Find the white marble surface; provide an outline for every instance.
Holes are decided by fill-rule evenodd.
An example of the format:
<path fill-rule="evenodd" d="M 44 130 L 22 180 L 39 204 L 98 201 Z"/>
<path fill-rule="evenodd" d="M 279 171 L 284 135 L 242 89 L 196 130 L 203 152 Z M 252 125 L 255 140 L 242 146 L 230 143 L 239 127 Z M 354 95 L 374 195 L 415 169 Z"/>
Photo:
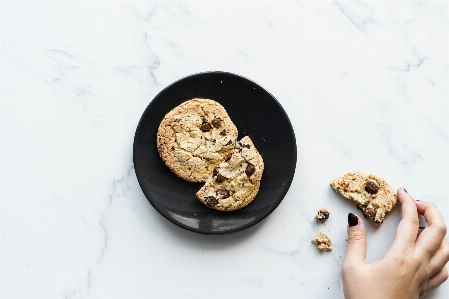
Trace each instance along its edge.
<path fill-rule="evenodd" d="M 449 7 L 447 2 L 183 2 L 179 3 L 151 2 L 1 2 L 1 298 L 134 298 L 343 298 L 339 271 L 346 250 L 346 213 L 357 211 L 354 206 L 333 193 L 328 184 L 333 178 L 347 171 L 356 169 L 374 173 L 388 180 L 395 189 L 404 185 L 415 198 L 435 202 L 449 224 L 448 193 L 449 179 Z M 282 103 L 292 121 L 297 138 L 298 152 L 297 170 L 290 191 L 275 212 L 258 225 L 240 233 L 222 236 L 203 236 L 186 231 L 168 222 L 153 209 L 139 188 L 132 163 L 132 142 L 138 120 L 151 99 L 168 84 L 188 74 L 214 70 L 228 71 L 248 77 L 265 87 Z M 400 218 L 400 209 L 396 208 L 379 230 L 368 224 L 368 262 L 380 258 L 388 249 Z M 326 232 L 333 240 L 334 250 L 330 253 L 320 253 L 310 242 L 317 231 Z M 323 206 L 332 212 L 327 224 L 317 224 L 313 219 L 314 213 Z M 449 287 L 448 282 L 426 297 L 436 299 L 448 298 Z"/>

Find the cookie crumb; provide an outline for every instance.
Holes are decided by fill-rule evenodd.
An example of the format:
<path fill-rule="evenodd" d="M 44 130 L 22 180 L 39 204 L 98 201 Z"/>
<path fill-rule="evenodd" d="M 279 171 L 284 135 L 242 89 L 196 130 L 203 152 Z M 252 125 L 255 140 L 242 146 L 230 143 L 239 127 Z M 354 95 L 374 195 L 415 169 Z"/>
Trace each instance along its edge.
<path fill-rule="evenodd" d="M 315 236 L 315 240 L 312 240 L 311 242 L 316 245 L 317 248 L 324 251 L 331 251 L 332 249 L 332 244 L 330 238 L 326 235 L 322 233 L 319 233 L 321 234 Z"/>
<path fill-rule="evenodd" d="M 318 221 L 322 220 L 326 220 L 329 219 L 330 213 L 327 209 L 323 208 L 321 209 L 320 209 L 314 219 Z"/>
<path fill-rule="evenodd" d="M 263 160 L 249 136 L 245 136 L 237 143 L 237 147 L 230 153 L 214 168 L 205 184 L 196 194 L 197 199 L 208 207 L 220 211 L 232 211 L 240 209 L 251 203 L 257 195 L 260 187 L 260 182 L 264 168 Z M 243 149 L 239 148 L 241 143 L 247 146 Z"/>

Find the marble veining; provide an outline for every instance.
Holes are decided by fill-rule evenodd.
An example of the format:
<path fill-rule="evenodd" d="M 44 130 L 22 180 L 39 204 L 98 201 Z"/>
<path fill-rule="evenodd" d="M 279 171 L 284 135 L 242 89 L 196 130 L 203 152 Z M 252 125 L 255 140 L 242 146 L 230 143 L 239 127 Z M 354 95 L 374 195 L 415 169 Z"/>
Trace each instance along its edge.
<path fill-rule="evenodd" d="M 404 185 L 415 198 L 435 202 L 449 224 L 448 186 L 449 178 L 449 5 L 445 2 L 366 1 L 226 2 L 180 2 L 149 1 L 143 2 L 1 2 L 1 237 L 2 277 L 1 298 L 299 298 L 343 298 L 340 270 L 346 248 L 346 217 L 349 212 L 358 212 L 354 206 L 331 190 L 328 182 L 351 169 L 371 172 L 383 177 L 396 189 Z M 132 160 L 132 146 L 135 129 L 143 112 L 153 97 L 169 84 L 187 75 L 207 71 L 227 71 L 250 78 L 271 92 L 284 107 L 294 127 L 298 148 L 298 160 L 294 180 L 284 200 L 272 214 L 259 224 L 239 233 L 221 236 L 207 236 L 191 233 L 173 225 L 155 211 L 143 194 L 137 181 Z M 379 229 L 367 221 L 368 245 L 367 263 L 381 258 L 388 250 L 402 214 L 398 206 Z M 320 232 L 328 234 L 333 242 L 333 252 L 319 252 L 310 241 Z M 442 299 L 447 297 L 449 286 L 448 282 L 424 298 Z M 314 221 L 314 214 L 323 206 L 332 213 L 325 223 Z"/>

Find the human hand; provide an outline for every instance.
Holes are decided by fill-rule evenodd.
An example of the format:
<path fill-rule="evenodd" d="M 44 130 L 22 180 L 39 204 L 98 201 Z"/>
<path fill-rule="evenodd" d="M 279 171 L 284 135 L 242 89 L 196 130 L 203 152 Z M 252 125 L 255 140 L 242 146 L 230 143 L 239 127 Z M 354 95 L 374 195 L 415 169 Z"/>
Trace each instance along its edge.
<path fill-rule="evenodd" d="M 397 197 L 402 206 L 402 219 L 398 226 L 392 246 L 386 254 L 379 260 L 370 264 L 366 264 L 366 231 L 363 220 L 359 217 L 351 213 L 348 216 L 348 245 L 346 255 L 342 267 L 342 276 L 345 299 L 412 299 L 421 298 L 429 291 L 436 288 L 448 279 L 448 272 L 445 266 L 449 259 L 449 242 L 445 237 L 447 230 L 441 214 L 433 203 L 416 201 L 402 188 L 398 190 Z M 423 215 L 428 225 L 425 229 L 419 228 L 418 214 Z"/>

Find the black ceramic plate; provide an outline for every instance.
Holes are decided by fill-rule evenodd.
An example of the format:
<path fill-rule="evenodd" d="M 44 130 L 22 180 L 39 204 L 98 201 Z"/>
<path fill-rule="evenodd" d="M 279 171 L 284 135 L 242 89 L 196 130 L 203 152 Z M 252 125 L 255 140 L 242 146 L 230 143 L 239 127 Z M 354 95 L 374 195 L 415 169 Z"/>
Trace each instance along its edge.
<path fill-rule="evenodd" d="M 179 80 L 164 89 L 152 100 L 142 115 L 135 133 L 133 155 L 135 169 L 138 181 L 146 197 L 156 210 L 174 224 L 191 231 L 206 234 L 224 234 L 243 230 L 259 222 L 273 212 L 283 199 L 289 188 L 293 178 L 296 164 L 297 154 L 294 131 L 286 112 L 274 97 L 260 86 L 248 79 L 234 74 L 221 72 L 210 72 L 191 75 Z M 239 139 L 247 135 L 250 136 L 264 160 L 265 167 L 259 192 L 254 201 L 243 209 L 231 212 L 220 212 L 207 208 L 196 199 L 195 195 L 204 183 L 191 183 L 183 180 L 170 171 L 159 156 L 156 145 L 156 137 L 159 124 L 167 113 L 179 104 L 193 98 L 206 98 L 215 100 L 224 106 L 239 132 Z"/>

